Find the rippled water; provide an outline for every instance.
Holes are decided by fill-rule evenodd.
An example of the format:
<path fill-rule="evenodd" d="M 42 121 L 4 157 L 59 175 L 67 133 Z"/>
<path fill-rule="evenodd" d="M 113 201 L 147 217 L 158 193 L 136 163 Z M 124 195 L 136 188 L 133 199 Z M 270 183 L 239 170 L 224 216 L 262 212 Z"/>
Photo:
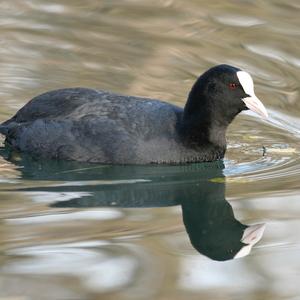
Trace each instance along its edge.
<path fill-rule="evenodd" d="M 0 299 L 253 299 L 300 299 L 300 253 L 300 201 L 300 143 L 299 55 L 300 43 L 299 1 L 228 1 L 224 2 L 183 0 L 125 1 L 62 1 L 15 0 L 1 2 L 0 37 L 0 120 L 3 121 L 34 96 L 47 90 L 75 86 L 81 86 L 112 90 L 116 92 L 162 99 L 182 106 L 193 81 L 201 72 L 218 63 L 229 63 L 249 71 L 254 77 L 257 95 L 263 100 L 271 116 L 264 121 L 251 114 L 243 114 L 237 117 L 228 132 L 229 148 L 224 163 L 182 166 L 121 167 L 40 161 L 1 149 L 0 161 Z M 240 239 L 239 226 L 266 223 L 265 234 L 247 257 L 219 262 L 234 252 Z"/>

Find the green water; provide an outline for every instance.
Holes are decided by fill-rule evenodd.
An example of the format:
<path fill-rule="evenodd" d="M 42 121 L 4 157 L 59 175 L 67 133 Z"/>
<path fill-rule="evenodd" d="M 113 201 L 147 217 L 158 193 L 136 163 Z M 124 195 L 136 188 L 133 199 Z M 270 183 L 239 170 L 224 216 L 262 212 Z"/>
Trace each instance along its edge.
<path fill-rule="evenodd" d="M 224 163 L 198 164 L 183 166 L 106 166 L 59 162 L 38 161 L 0 148 L 0 299 L 89 299 L 157 299 L 161 300 L 170 299 L 300 299 L 299 279 L 300 275 L 300 180 L 300 98 L 299 94 L 300 62 L 299 1 L 199 1 L 167 0 L 141 1 L 128 0 L 120 1 L 63 1 L 13 0 L 0 3 L 1 16 L 0 21 L 0 121 L 5 120 L 35 95 L 51 89 L 79 86 L 111 90 L 120 93 L 161 99 L 183 106 L 189 89 L 198 75 L 215 64 L 228 63 L 247 70 L 254 78 L 257 96 L 263 101 L 270 115 L 267 121 L 249 113 L 239 115 L 228 130 L 228 149 Z M 266 223 L 266 232 L 247 257 L 225 261 L 238 245 L 240 224 L 252 225 Z"/>

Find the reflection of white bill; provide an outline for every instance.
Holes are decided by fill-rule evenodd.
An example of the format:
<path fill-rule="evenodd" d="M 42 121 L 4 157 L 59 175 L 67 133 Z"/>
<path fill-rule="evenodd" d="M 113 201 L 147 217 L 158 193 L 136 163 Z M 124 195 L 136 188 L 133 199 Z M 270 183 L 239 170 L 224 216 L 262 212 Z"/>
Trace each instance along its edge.
<path fill-rule="evenodd" d="M 240 258 L 245 256 L 249 254 L 253 246 L 254 245 L 262 238 L 265 228 L 265 224 L 255 224 L 257 225 L 252 225 L 249 227 L 245 229 L 243 236 L 241 240 L 242 243 L 247 244 L 233 257 L 236 258 Z"/>

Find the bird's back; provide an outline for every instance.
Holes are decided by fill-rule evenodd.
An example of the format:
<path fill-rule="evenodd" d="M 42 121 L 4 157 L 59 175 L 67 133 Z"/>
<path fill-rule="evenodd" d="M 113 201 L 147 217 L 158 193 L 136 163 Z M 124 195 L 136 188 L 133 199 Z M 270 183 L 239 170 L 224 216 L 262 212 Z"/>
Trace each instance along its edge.
<path fill-rule="evenodd" d="M 53 91 L 37 96 L 19 110 L 15 116 L 1 125 L 0 131 L 6 135 L 6 141 L 14 148 L 47 158 L 53 158 L 108 163 L 140 163 L 165 162 L 172 160 L 171 150 L 179 148 L 174 144 L 179 143 L 176 131 L 176 125 L 182 113 L 182 109 L 170 104 L 157 100 L 128 96 L 124 96 L 92 89 L 74 88 Z M 174 158 L 178 159 L 178 152 Z"/>

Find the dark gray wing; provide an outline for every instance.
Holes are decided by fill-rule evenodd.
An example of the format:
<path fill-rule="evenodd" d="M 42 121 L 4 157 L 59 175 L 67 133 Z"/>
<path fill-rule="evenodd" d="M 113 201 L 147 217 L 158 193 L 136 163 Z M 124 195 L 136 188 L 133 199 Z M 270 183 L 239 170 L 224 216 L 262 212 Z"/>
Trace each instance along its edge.
<path fill-rule="evenodd" d="M 80 106 L 91 101 L 94 101 L 96 98 L 101 99 L 101 95 L 106 93 L 104 92 L 91 89 L 81 88 L 69 88 L 67 89 L 61 89 L 48 92 L 42 94 L 35 97 L 31 100 L 18 111 L 13 117 L 2 124 L 2 126 L 8 125 L 13 122 L 19 123 L 26 122 L 31 122 L 38 119 L 49 118 L 49 117 L 54 118 L 64 116 L 70 113 Z"/>
<path fill-rule="evenodd" d="M 73 160 L 81 161 L 94 162 L 113 163 L 116 158 L 121 159 L 121 153 L 126 153 L 128 160 L 128 154 L 134 155 L 133 148 L 128 145 L 134 145 L 134 139 L 121 129 L 117 128 L 110 130 L 116 126 L 111 120 L 99 120 L 94 123 L 91 119 L 87 120 L 75 121 L 70 119 L 64 120 L 53 120 L 39 119 L 29 123 L 20 125 L 10 129 L 6 138 L 7 143 L 11 145 L 12 147 L 21 151 L 30 153 L 35 156 L 46 158 Z"/>
<path fill-rule="evenodd" d="M 148 163 L 160 157 L 155 155 L 149 150 L 160 138 L 166 141 L 176 139 L 176 124 L 181 113 L 182 109 L 170 104 L 156 100 L 125 96 L 100 91 L 78 88 L 53 91 L 36 97 L 27 104 L 11 119 L 1 124 L 0 131 L 6 135 L 6 141 L 14 148 L 43 157 L 107 163 Z M 164 145 L 167 147 L 160 147 L 165 156 L 172 145 Z"/>

